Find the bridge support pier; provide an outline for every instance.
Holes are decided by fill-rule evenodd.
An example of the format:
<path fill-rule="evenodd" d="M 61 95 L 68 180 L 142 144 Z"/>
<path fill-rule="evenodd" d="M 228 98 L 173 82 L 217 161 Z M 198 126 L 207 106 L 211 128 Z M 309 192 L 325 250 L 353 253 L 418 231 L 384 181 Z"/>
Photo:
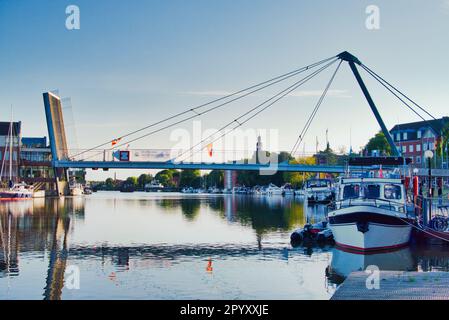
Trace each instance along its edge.
<path fill-rule="evenodd" d="M 224 189 L 228 191 L 232 191 L 232 190 L 236 184 L 237 178 L 237 172 L 233 170 L 225 170 L 224 173 Z"/>

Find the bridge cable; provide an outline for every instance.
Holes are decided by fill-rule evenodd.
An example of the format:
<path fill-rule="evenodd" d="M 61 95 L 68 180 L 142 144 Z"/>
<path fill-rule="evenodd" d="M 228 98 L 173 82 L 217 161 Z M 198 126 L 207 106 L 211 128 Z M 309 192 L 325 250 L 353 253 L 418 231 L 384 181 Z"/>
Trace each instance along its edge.
<path fill-rule="evenodd" d="M 398 89 L 375 72 L 364 64 L 361 64 L 362 67 L 374 77 L 379 81 L 380 80 L 397 92 L 410 102 L 420 109 L 422 111 L 432 118 L 434 120 L 438 120 L 424 108 L 418 104 Z"/>
<path fill-rule="evenodd" d="M 336 58 L 336 56 L 331 57 L 309 65 L 292 71 L 278 76 L 232 93 L 186 110 L 153 123 L 146 126 L 123 135 L 117 138 L 83 151 L 72 156 L 75 157 L 102 147 L 111 143 L 117 140 L 120 140 L 150 128 L 174 119 L 191 112 L 195 113 L 195 117 L 219 108 L 237 100 L 241 99 L 251 94 L 283 81 L 303 72 L 316 67 L 329 61 Z M 202 112 L 195 112 L 199 109 L 215 103 L 232 97 L 238 95 L 238 97 Z M 185 120 L 186 121 L 192 119 L 190 117 Z M 254 91 L 246 92 L 249 90 L 253 90 Z M 122 145 L 124 144 L 114 147 L 116 148 Z"/>
<path fill-rule="evenodd" d="M 337 73 L 342 63 L 342 61 L 341 60 L 337 67 L 328 83 L 318 101 L 316 105 L 308 119 L 305 125 L 299 135 L 289 155 L 291 156 L 296 153 L 298 149 L 305 137 L 311 124 L 313 121 L 329 89 L 334 80 Z"/>
<path fill-rule="evenodd" d="M 362 66 L 365 70 L 369 74 L 383 86 L 398 99 L 414 113 L 421 119 L 425 122 L 436 132 L 438 132 L 438 130 L 434 127 L 430 121 L 426 119 L 420 114 L 411 106 L 399 96 L 389 87 L 384 83 L 382 78 L 379 79 L 377 75 L 372 71 L 368 68 L 363 65 Z M 420 107 L 421 109 L 429 115 L 435 120 L 438 120 L 429 113 L 424 109 Z"/>
<path fill-rule="evenodd" d="M 252 119 L 295 90 L 302 85 L 307 82 L 339 60 L 337 58 L 329 63 L 305 77 L 297 81 L 285 89 L 279 92 L 270 98 L 259 104 L 248 111 L 241 115 L 218 130 L 219 132 L 222 131 L 234 123 L 238 124 L 229 131 L 224 133 L 216 139 L 212 140 L 209 144 L 214 142 L 220 139 L 229 133 L 240 127 Z M 179 155 L 174 159 L 178 159 L 184 155 L 194 150 L 194 148 L 202 144 L 216 134 L 214 133 L 205 138 L 198 143 Z M 252 115 L 250 115 L 246 120 L 240 121 L 243 118 L 268 103 L 271 102 L 263 108 Z M 197 152 L 201 151 L 204 147 L 203 145 Z M 192 153 L 187 159 L 195 155 Z"/>
<path fill-rule="evenodd" d="M 204 111 L 200 114 L 196 113 L 193 115 L 165 126 L 133 139 L 108 149 L 106 150 L 113 150 L 124 145 L 131 143 L 164 130 L 187 121 L 195 118 L 201 115 L 205 114 L 221 107 L 235 101 L 273 85 L 285 80 L 294 76 L 317 66 L 323 63 L 322 61 L 327 61 L 330 59 L 326 59 L 321 61 L 289 73 L 288 75 L 271 83 L 267 84 L 260 88 L 248 92 L 243 95 L 218 105 L 210 108 Z M 117 139 L 121 140 L 124 137 L 126 137 L 149 128 L 150 127 L 164 122 L 167 120 L 162 120 L 154 124 L 141 129 L 137 130 L 132 133 L 123 136 Z M 96 146 L 96 147 L 86 150 L 72 157 L 77 156 L 82 154 L 96 149 L 101 146 Z M 192 111 L 192 109 L 188 110 L 177 115 L 170 117 L 175 118 L 182 114 Z M 84 159 L 86 160 L 102 153 L 103 153 L 103 149 L 100 152 Z M 108 142 L 101 145 L 102 146 L 109 144 L 111 142 Z M 241 90 L 240 92 L 245 90 Z M 216 99 L 215 101 L 220 99 Z M 205 104 L 201 106 L 205 106 Z"/>

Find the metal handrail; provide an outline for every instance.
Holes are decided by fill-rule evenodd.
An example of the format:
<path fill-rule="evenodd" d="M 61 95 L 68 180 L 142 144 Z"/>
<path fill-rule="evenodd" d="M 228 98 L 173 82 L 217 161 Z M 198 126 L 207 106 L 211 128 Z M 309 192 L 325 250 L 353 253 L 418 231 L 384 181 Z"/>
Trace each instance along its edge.
<path fill-rule="evenodd" d="M 339 204 L 340 204 L 340 208 L 347 208 L 352 206 L 361 205 L 359 204 L 353 204 L 352 201 L 355 200 L 370 200 L 374 202 L 374 205 L 368 204 L 364 204 L 365 206 L 378 207 L 378 202 L 380 202 L 387 203 L 389 206 L 389 210 L 392 210 L 392 207 L 396 208 L 396 206 L 405 208 L 404 209 L 404 213 L 408 213 L 406 211 L 406 205 L 402 203 L 385 199 L 371 198 L 364 198 L 359 197 L 355 198 L 351 198 L 342 200 L 337 200 L 332 202 L 330 205 L 332 205 L 335 207 Z M 347 206 L 343 206 L 344 202 L 348 202 Z"/>

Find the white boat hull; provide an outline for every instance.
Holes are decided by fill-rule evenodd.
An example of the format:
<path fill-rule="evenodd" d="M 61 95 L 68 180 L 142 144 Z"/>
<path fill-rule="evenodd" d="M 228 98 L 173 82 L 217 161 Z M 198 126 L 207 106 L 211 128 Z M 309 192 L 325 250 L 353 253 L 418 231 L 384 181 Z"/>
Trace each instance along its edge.
<path fill-rule="evenodd" d="M 83 193 L 82 189 L 78 188 L 71 188 L 70 191 L 70 195 L 73 196 L 81 196 Z"/>
<path fill-rule="evenodd" d="M 357 251 L 367 251 L 390 250 L 406 246 L 409 242 L 412 228 L 411 221 L 405 217 L 399 218 L 388 210 L 380 208 L 361 206 L 356 206 L 343 209 L 337 210 L 329 214 L 329 227 L 331 228 L 337 246 L 343 249 Z"/>
<path fill-rule="evenodd" d="M 32 199 L 33 197 L 33 192 L 31 191 L 22 191 L 4 190 L 0 190 L 0 200 L 19 200 Z"/>

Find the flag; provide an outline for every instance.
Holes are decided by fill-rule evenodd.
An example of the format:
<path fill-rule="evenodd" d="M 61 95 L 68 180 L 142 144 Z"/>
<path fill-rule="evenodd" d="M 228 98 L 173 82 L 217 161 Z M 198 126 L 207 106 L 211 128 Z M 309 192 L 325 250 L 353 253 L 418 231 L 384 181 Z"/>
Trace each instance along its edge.
<path fill-rule="evenodd" d="M 112 146 L 116 145 L 121 139 L 122 138 L 118 138 L 113 140 L 112 139 L 111 144 Z"/>
<path fill-rule="evenodd" d="M 212 143 L 211 143 L 207 145 L 207 149 L 208 151 L 209 157 L 212 157 L 213 153 L 213 147 Z"/>

